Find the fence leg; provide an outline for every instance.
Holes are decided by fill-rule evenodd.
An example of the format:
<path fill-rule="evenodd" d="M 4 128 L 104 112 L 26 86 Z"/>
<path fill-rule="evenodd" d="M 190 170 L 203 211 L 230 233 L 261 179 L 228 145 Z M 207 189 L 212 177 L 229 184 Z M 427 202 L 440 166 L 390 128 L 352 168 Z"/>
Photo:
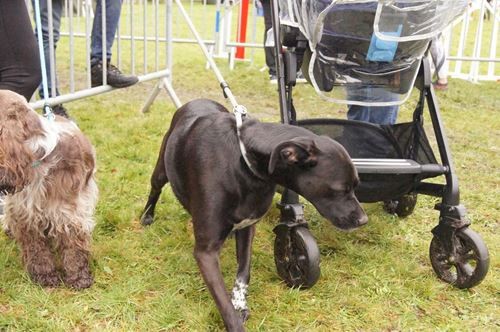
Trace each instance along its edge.
<path fill-rule="evenodd" d="M 176 107 L 179 108 L 182 104 L 180 100 L 177 96 L 173 87 L 167 78 L 161 78 L 157 83 L 151 92 L 150 95 L 141 110 L 142 113 L 145 113 L 149 111 L 150 107 L 160 92 L 162 88 L 165 88 L 171 99 Z"/>
<path fill-rule="evenodd" d="M 163 80 L 161 79 L 160 79 L 155 86 L 151 92 L 150 95 L 147 100 L 143 107 L 142 106 L 141 112 L 144 113 L 148 112 L 150 107 L 158 95 L 161 89 L 163 84 Z"/>
<path fill-rule="evenodd" d="M 177 108 L 180 108 L 182 105 L 182 103 L 176 94 L 171 83 L 170 82 L 167 78 L 163 78 L 163 86 L 166 90 L 174 104 Z"/>

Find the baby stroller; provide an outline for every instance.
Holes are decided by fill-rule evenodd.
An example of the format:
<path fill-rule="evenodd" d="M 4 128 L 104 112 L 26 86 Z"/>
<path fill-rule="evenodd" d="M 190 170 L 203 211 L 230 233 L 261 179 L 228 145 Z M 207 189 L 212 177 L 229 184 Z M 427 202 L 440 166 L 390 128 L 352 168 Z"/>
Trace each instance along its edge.
<path fill-rule="evenodd" d="M 488 250 L 480 236 L 470 229 L 464 206 L 460 204 L 459 187 L 438 106 L 431 82 L 430 67 L 425 57 L 431 39 L 465 11 L 468 0 L 273 0 L 273 32 L 277 62 L 281 122 L 305 127 L 313 132 L 333 138 L 344 146 L 353 160 L 362 181 L 355 193 L 361 202 L 384 202 L 384 210 L 403 217 L 412 213 L 415 206 L 417 194 L 431 195 L 443 199 L 434 208 L 440 212 L 438 225 L 432 229 L 433 236 L 429 252 L 432 266 L 439 278 L 459 288 L 470 288 L 480 283 L 487 273 L 489 264 Z M 285 189 L 280 202 L 281 218 L 275 229 L 275 261 L 279 276 L 290 286 L 312 287 L 319 277 L 319 252 L 315 241 L 308 230 L 297 194 Z M 419 99 L 411 122 L 392 125 L 378 125 L 365 122 L 334 119 L 298 119 L 293 103 L 292 93 L 298 68 L 302 68 L 304 75 L 322 97 L 337 103 L 379 106 L 400 105 L 406 101 L 415 86 L 419 91 Z M 423 127 L 424 105 L 429 111 L 441 163 L 436 159 Z M 438 176 L 444 177 L 444 184 L 423 181 Z"/>

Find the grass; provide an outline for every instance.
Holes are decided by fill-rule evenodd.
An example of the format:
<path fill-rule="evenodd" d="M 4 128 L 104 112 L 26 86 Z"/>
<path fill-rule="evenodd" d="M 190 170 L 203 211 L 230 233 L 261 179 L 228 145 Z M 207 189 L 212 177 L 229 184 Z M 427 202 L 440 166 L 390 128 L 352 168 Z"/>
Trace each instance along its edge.
<path fill-rule="evenodd" d="M 438 223 L 438 212 L 432 209 L 438 199 L 420 195 L 415 213 L 404 220 L 385 214 L 379 204 L 364 204 L 371 222 L 365 227 L 352 233 L 338 232 L 307 203 L 306 216 L 321 253 L 321 276 L 317 284 L 309 290 L 288 289 L 279 279 L 274 267 L 272 230 L 280 216 L 274 206 L 258 225 L 254 247 L 249 302 L 251 316 L 245 327 L 251 331 L 469 331 L 491 331 L 500 329 L 499 197 L 500 141 L 500 90 L 497 82 L 474 84 L 458 80 L 450 80 L 449 91 L 437 93 L 460 183 L 461 201 L 467 207 L 473 230 L 481 234 L 490 251 L 490 272 L 481 284 L 470 290 L 459 290 L 437 279 L 430 264 L 428 250 L 432 235 L 429 231 Z M 167 186 L 158 205 L 156 222 L 149 228 L 140 227 L 139 218 L 148 193 L 149 180 L 163 135 L 175 110 L 166 93 L 162 92 L 148 114 L 137 113 L 153 85 L 152 81 L 131 88 L 67 104 L 67 108 L 97 149 L 100 198 L 96 213 L 96 227 L 93 236 L 92 268 L 96 281 L 92 288 L 80 292 L 65 288 L 43 289 L 32 283 L 23 269 L 19 251 L 15 243 L 0 233 L 0 331 L 217 331 L 223 329 L 222 321 L 201 278 L 192 254 L 193 236 L 190 219 Z M 217 61 L 239 102 L 247 106 L 251 115 L 265 121 L 279 121 L 276 88 L 268 83 L 266 74 L 258 71 L 264 64 L 262 52 L 257 52 L 254 64 L 238 63 L 235 71 L 229 71 L 224 60 Z M 213 73 L 204 69 L 204 61 L 198 48 L 190 45 L 175 45 L 173 85 L 183 102 L 200 97 L 207 97 L 225 103 Z M 322 102 L 310 86 L 300 86 L 294 95 L 299 118 L 322 116 L 345 118 L 345 107 Z M 221 257 L 226 284 L 232 285 L 236 267 L 233 241 L 228 241 Z M 62 39 L 60 58 L 62 90 L 66 89 L 64 60 L 66 39 Z M 409 105 L 401 110 L 401 119 L 410 118 Z"/>

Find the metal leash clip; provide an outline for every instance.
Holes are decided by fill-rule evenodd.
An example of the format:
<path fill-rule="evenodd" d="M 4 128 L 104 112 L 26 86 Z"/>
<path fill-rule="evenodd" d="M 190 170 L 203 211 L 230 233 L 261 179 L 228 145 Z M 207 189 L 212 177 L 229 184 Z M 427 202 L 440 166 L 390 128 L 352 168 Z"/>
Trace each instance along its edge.
<path fill-rule="evenodd" d="M 238 128 L 240 128 L 242 124 L 243 119 L 245 118 L 247 114 L 247 110 L 245 106 L 239 104 L 233 107 L 233 112 L 236 118 L 237 129 Z"/>
<path fill-rule="evenodd" d="M 55 120 L 55 116 L 53 112 L 52 111 L 51 107 L 47 104 L 45 104 L 43 108 L 44 112 L 43 116 L 44 115 L 49 121 L 53 121 Z"/>

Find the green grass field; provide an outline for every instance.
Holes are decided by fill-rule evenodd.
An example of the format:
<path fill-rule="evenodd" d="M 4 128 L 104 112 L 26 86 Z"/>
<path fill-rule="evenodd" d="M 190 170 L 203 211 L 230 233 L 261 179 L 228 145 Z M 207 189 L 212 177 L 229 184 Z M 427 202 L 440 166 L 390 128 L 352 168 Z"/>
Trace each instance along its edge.
<path fill-rule="evenodd" d="M 428 259 L 431 230 L 438 222 L 438 213 L 433 208 L 438 199 L 420 195 L 415 213 L 404 219 L 386 214 L 379 203 L 364 205 L 370 219 L 368 226 L 351 233 L 341 233 L 320 217 L 311 205 L 306 204 L 306 216 L 321 253 L 321 277 L 315 286 L 307 290 L 289 289 L 278 277 L 274 266 L 272 230 L 280 215 L 274 206 L 258 225 L 254 246 L 249 302 L 251 316 L 245 327 L 251 331 L 500 331 L 500 228 L 500 179 L 500 87 L 497 82 L 472 83 L 450 79 L 449 91 L 437 93 L 460 184 L 461 200 L 466 207 L 474 230 L 481 234 L 490 251 L 490 272 L 481 284 L 470 290 L 459 290 L 437 279 Z M 154 166 L 161 141 L 175 109 L 165 91 L 161 93 L 148 114 L 143 115 L 138 112 L 154 84 L 149 82 L 124 90 L 66 104 L 71 114 L 96 148 L 98 163 L 97 177 L 100 190 L 92 254 L 92 268 L 95 278 L 95 285 L 88 290 L 76 291 L 66 288 L 44 289 L 32 283 L 23 268 L 19 250 L 4 234 L 0 234 L 0 331 L 218 331 L 223 329 L 222 321 L 202 280 L 192 254 L 194 239 L 189 215 L 184 211 L 167 186 L 158 205 L 156 222 L 146 229 L 140 225 L 139 218 L 149 190 L 149 178 Z M 247 107 L 251 115 L 265 121 L 279 122 L 278 100 L 275 86 L 269 85 L 266 73 L 258 71 L 264 64 L 263 51 L 256 51 L 253 64 L 239 62 L 234 71 L 229 71 L 226 60 L 217 61 L 239 102 Z M 213 73 L 207 70 L 199 48 L 191 45 L 175 45 L 173 86 L 183 102 L 200 97 L 212 98 L 226 104 Z M 321 101 L 310 86 L 300 85 L 294 95 L 299 118 L 323 116 L 345 118 L 345 107 Z M 234 243 L 231 239 L 226 245 L 221 258 L 226 284 L 232 286 L 236 270 Z M 58 49 L 62 91 L 67 91 L 65 40 Z M 400 119 L 411 118 L 411 106 L 404 106 Z"/>

